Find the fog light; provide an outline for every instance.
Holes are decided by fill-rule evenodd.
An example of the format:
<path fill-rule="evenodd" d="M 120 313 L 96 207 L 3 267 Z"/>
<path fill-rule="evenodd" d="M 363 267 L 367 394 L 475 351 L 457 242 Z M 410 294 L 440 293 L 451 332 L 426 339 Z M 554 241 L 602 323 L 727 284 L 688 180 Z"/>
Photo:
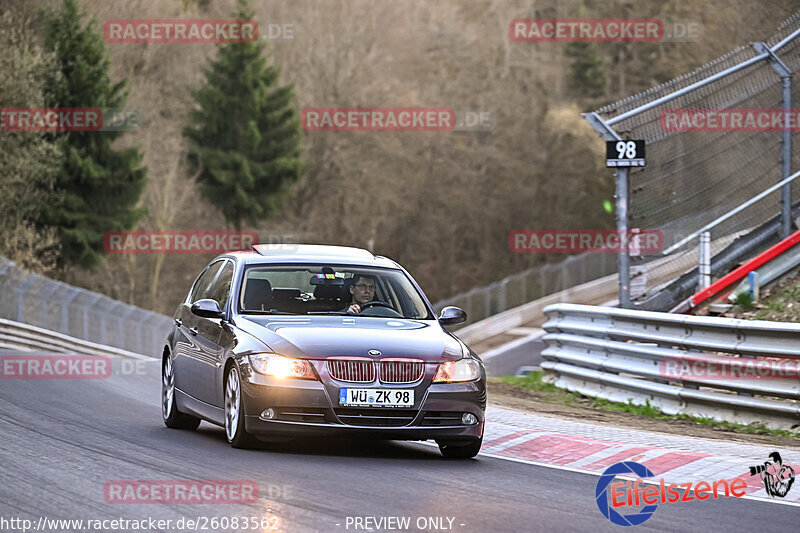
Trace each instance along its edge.
<path fill-rule="evenodd" d="M 275 412 L 273 408 L 268 408 L 262 412 L 260 418 L 269 420 L 274 419 L 275 415 Z"/>
<path fill-rule="evenodd" d="M 477 417 L 473 414 L 469 413 L 464 413 L 462 416 L 462 424 L 467 425 L 473 425 L 477 423 L 478 421 Z"/>

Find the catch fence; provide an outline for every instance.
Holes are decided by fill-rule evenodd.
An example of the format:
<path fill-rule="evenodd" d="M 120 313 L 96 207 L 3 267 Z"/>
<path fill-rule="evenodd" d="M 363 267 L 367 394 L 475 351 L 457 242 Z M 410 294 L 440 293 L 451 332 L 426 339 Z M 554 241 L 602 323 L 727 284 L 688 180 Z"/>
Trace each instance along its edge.
<path fill-rule="evenodd" d="M 26 272 L 4 257 L 0 257 L 0 311 L 0 317 L 61 333 L 80 339 L 148 356 L 159 357 L 172 323 L 169 317 L 112 299 L 107 296 L 80 288 L 39 275 Z"/>
<path fill-rule="evenodd" d="M 666 304 L 648 303 L 665 281 L 653 273 L 667 262 L 671 268 L 687 273 L 698 266 L 700 230 L 777 183 L 789 177 L 800 161 L 800 152 L 791 149 L 800 129 L 790 123 L 757 123 L 753 129 L 731 119 L 735 115 L 744 118 L 778 115 L 790 120 L 800 109 L 800 90 L 792 90 L 792 76 L 800 67 L 800 12 L 782 23 L 777 32 L 765 42 L 740 47 L 684 76 L 584 115 L 587 120 L 609 141 L 642 139 L 646 141 L 646 167 L 617 168 L 617 229 L 635 228 L 661 231 L 665 238 L 664 253 L 647 257 L 619 254 L 621 306 L 658 310 Z M 774 227 L 764 245 L 790 235 L 800 198 L 800 187 L 788 183 L 710 229 L 711 255 L 715 256 L 725 249 L 746 247 L 746 239 L 735 240 L 772 221 Z M 711 268 L 717 274 L 729 266 L 718 261 Z M 638 278 L 639 290 L 631 291 L 631 277 Z M 688 294 L 676 294 L 675 298 L 685 298 Z"/>

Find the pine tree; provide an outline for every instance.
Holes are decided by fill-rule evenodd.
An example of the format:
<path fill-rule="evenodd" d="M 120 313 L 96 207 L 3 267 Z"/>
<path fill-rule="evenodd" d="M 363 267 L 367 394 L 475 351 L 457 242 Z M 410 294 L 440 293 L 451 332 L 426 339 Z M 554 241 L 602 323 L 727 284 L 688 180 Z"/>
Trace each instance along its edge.
<path fill-rule="evenodd" d="M 190 142 L 189 161 L 196 174 L 202 196 L 220 209 L 228 222 L 238 229 L 247 221 L 254 224 L 276 211 L 288 195 L 289 186 L 301 176 L 303 169 L 300 154 L 300 128 L 297 113 L 292 105 L 293 86 L 277 86 L 280 69 L 274 65 L 268 65 L 263 43 L 257 41 L 245 43 L 225 43 L 218 45 L 216 58 L 205 71 L 206 83 L 192 94 L 198 106 L 191 113 L 191 125 L 183 130 Z M 255 16 L 246 1 L 241 1 L 235 19 L 250 20 Z"/>
<path fill-rule="evenodd" d="M 61 244 L 60 265 L 73 264 L 83 267 L 93 267 L 100 262 L 104 235 L 106 231 L 131 229 L 145 212 L 136 206 L 146 183 L 146 168 L 142 166 L 142 154 L 137 146 L 115 150 L 110 145 L 124 133 L 117 131 L 72 131 L 53 134 L 62 151 L 63 162 L 54 185 L 57 201 L 43 207 L 39 223 L 44 226 L 58 226 Z M 67 108 L 124 108 L 127 97 L 126 79 L 112 85 L 109 74 L 110 60 L 94 19 L 83 28 L 76 0 L 63 0 L 61 11 L 45 13 L 45 43 L 47 48 L 55 53 L 60 75 L 50 78 L 46 92 L 47 107 Z"/>
<path fill-rule="evenodd" d="M 0 254 L 27 270 L 43 274 L 55 266 L 58 241 L 54 228 L 37 228 L 35 224 L 39 217 L 41 205 L 52 201 L 52 184 L 60 166 L 60 151 L 48 136 L 40 132 L 21 132 L 1 131 L 0 136 L 0 227 Z M 0 13 L 0 73 L 0 108 L 35 108 L 43 106 L 45 81 L 55 68 L 54 54 L 45 53 L 28 14 L 22 9 L 9 9 Z"/>
<path fill-rule="evenodd" d="M 590 42 L 573 42 L 566 45 L 564 54 L 574 59 L 570 67 L 569 79 L 573 86 L 584 96 L 595 97 L 602 96 L 606 91 L 608 79 L 603 69 L 603 60 L 598 56 L 596 43 Z"/>

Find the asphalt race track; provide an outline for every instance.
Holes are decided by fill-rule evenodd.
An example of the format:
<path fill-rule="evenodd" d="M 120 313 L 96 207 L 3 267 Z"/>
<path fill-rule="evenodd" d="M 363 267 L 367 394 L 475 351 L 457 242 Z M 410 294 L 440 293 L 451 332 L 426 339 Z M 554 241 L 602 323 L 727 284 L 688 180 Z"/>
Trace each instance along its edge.
<path fill-rule="evenodd" d="M 354 517 L 410 517 L 410 527 L 404 531 L 436 530 L 427 519 L 443 517 L 441 524 L 459 532 L 594 531 L 620 531 L 600 514 L 594 500 L 596 476 L 482 456 L 474 460 L 444 460 L 436 447 L 418 443 L 338 441 L 298 441 L 282 444 L 266 444 L 257 450 L 234 450 L 226 444 L 223 429 L 204 423 L 195 432 L 166 429 L 161 420 L 159 364 L 148 361 L 133 374 L 97 379 L 0 379 L 0 519 L 28 519 L 37 527 L 40 517 L 51 519 L 170 519 L 174 521 L 210 517 L 267 517 L 269 527 L 259 531 L 307 532 L 366 531 L 377 530 L 375 522 L 365 522 L 356 530 Z M 654 516 L 635 531 L 796 531 L 800 520 L 800 507 L 733 498 L 689 503 L 660 505 Z M 258 483 L 258 500 L 249 504 L 107 504 L 103 488 L 110 480 L 246 480 Z M 232 527 L 212 529 L 208 522 L 206 531 L 232 531 Z M 154 531 L 185 531 L 174 526 Z M 6 522 L 2 531 L 19 531 Z M 72 528 L 45 531 L 89 531 Z"/>

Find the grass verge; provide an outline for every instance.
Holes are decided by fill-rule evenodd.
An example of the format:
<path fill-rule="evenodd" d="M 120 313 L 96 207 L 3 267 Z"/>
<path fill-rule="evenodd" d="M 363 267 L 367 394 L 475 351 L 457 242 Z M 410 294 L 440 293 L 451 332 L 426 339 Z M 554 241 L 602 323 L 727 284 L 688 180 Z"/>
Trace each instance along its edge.
<path fill-rule="evenodd" d="M 645 405 L 636 405 L 631 402 L 625 403 L 584 396 L 578 393 L 558 388 L 554 385 L 543 381 L 543 371 L 535 371 L 523 377 L 506 376 L 497 378 L 490 378 L 523 390 L 535 392 L 538 399 L 545 402 L 614 412 L 627 413 L 663 420 L 687 420 L 716 428 L 740 433 L 768 435 L 785 437 L 800 438 L 800 434 L 787 430 L 781 430 L 768 428 L 761 424 L 753 424 L 747 425 L 715 420 L 711 418 L 686 415 L 669 415 L 661 412 L 659 408 L 650 404 L 649 400 Z"/>

